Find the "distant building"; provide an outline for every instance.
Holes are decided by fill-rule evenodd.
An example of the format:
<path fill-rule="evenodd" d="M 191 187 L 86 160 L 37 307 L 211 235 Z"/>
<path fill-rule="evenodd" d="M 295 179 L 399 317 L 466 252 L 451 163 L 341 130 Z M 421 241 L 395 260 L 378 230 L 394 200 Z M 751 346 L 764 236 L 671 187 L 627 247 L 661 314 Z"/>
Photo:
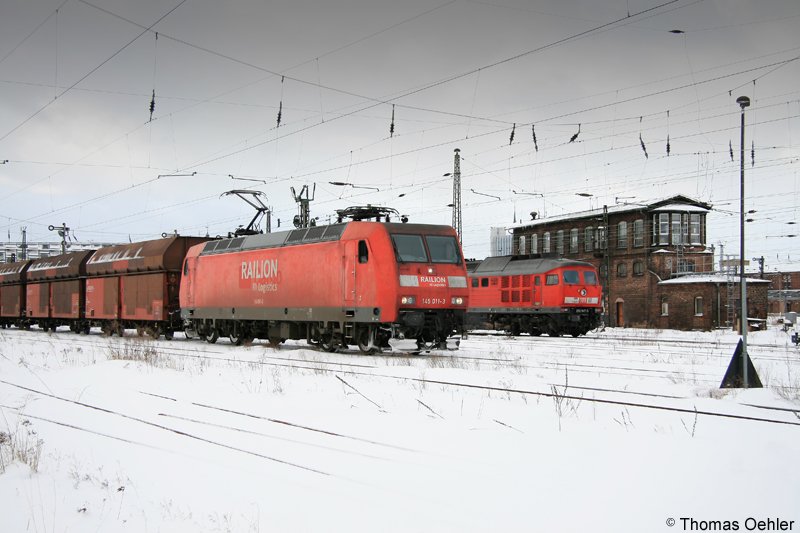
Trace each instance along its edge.
<path fill-rule="evenodd" d="M 768 294 L 769 310 L 770 314 L 778 314 L 782 315 L 788 312 L 800 312 L 800 267 L 782 269 L 784 270 L 778 272 L 764 272 L 763 277 L 770 282 Z"/>
<path fill-rule="evenodd" d="M 23 260 L 23 258 L 32 259 L 37 259 L 61 254 L 61 243 L 28 242 L 23 246 L 23 242 L 8 242 L 6 243 L 0 243 L 0 263 L 9 263 Z M 102 247 L 114 245 L 109 243 L 98 243 L 82 244 L 72 243 L 66 251 L 70 252 L 88 250 L 95 250 Z"/>
<path fill-rule="evenodd" d="M 707 330 L 719 327 L 736 327 L 741 308 L 739 284 L 734 269 L 719 274 L 714 267 L 714 249 L 706 246 L 706 217 L 711 205 L 680 195 L 646 203 L 605 206 L 600 209 L 527 221 L 512 228 L 514 254 L 548 254 L 591 262 L 598 268 L 604 289 L 606 320 L 610 326 L 619 326 Z M 748 285 L 748 318 L 757 322 L 767 319 L 767 283 L 753 279 Z"/>
<path fill-rule="evenodd" d="M 490 230 L 490 255 L 495 256 L 512 255 L 512 245 L 513 243 L 512 236 L 505 227 L 492 227 Z"/>

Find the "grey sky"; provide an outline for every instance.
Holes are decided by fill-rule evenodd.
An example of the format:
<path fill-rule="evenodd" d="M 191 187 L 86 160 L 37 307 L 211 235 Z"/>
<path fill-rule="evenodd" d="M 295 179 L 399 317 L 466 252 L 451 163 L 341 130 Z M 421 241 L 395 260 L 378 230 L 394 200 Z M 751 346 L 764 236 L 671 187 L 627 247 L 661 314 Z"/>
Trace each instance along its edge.
<path fill-rule="evenodd" d="M 81 242 L 151 238 L 176 229 L 183 234 L 224 234 L 253 216 L 246 204 L 220 194 L 232 188 L 254 187 L 266 193 L 283 229 L 297 211 L 288 187 L 317 183 L 312 215 L 324 221 L 338 208 L 367 203 L 393 206 L 416 222 L 450 223 L 452 150 L 462 149 L 464 245 L 467 257 L 487 255 L 489 226 L 509 224 L 533 211 L 550 215 L 682 193 L 719 207 L 709 218 L 709 244 L 723 243 L 730 254 L 738 252 L 739 144 L 739 95 L 748 95 L 754 103 L 747 111 L 747 209 L 757 210 L 747 228 L 747 257 L 766 255 L 768 267 L 800 259 L 795 233 L 800 185 L 797 174 L 800 137 L 800 69 L 800 4 L 795 0 L 738 1 L 686 0 L 533 2 L 520 0 L 390 1 L 244 1 L 3 0 L 0 13 L 0 162 L 0 225 L 4 238 L 19 239 L 19 228 L 27 225 L 30 239 L 54 239 L 46 226 L 66 222 Z M 332 180 L 381 190 L 331 186 Z M 153 90 L 156 96 L 152 123 L 149 108 Z M 160 174 L 191 174 L 195 176 L 155 178 Z M 268 182 L 231 180 L 229 175 Z M 751 166 L 751 143 L 755 143 L 755 165 Z M 389 135 L 393 104 L 395 132 Z M 275 124 L 282 101 L 281 126 Z"/>

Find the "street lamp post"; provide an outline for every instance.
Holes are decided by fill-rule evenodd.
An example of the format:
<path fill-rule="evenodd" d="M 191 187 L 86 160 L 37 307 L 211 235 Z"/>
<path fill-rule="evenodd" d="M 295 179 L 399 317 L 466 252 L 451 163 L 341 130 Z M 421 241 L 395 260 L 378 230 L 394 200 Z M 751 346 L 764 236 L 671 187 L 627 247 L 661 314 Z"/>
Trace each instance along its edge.
<path fill-rule="evenodd" d="M 745 168 L 744 160 L 745 132 L 745 108 L 750 105 L 750 99 L 746 96 L 740 96 L 736 101 L 740 106 L 741 110 L 740 165 L 740 276 L 741 298 L 741 317 L 740 324 L 742 339 L 742 349 L 743 387 L 749 389 L 748 370 L 747 335 L 747 304 L 746 281 L 744 268 L 745 264 Z"/>

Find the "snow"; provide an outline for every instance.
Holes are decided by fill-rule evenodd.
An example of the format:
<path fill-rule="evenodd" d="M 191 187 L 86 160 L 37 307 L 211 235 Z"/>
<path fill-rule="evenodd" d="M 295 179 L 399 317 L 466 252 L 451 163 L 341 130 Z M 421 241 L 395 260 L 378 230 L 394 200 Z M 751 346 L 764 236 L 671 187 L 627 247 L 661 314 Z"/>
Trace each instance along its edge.
<path fill-rule="evenodd" d="M 737 520 L 742 531 L 747 518 L 800 521 L 797 465 L 800 443 L 800 401 L 800 351 L 778 327 L 748 335 L 748 347 L 765 389 L 725 390 L 718 389 L 739 337 L 731 331 L 698 332 L 610 329 L 579 338 L 469 336 L 456 351 L 435 351 L 427 355 L 323 353 L 294 342 L 275 350 L 261 343 L 238 348 L 221 339 L 215 346 L 178 337 L 172 341 L 33 331 L 0 330 L 0 432 L 7 434 L 0 455 L 0 531 L 196 532 L 201 531 L 684 531 L 681 519 Z M 41 443 L 36 468 L 10 456 L 12 446 L 34 463 L 36 443 Z M 723 413 L 747 418 L 718 417 L 709 413 Z M 665 524 L 668 517 L 679 522 L 672 529 Z M 679 412 L 641 406 L 679 408 Z"/>

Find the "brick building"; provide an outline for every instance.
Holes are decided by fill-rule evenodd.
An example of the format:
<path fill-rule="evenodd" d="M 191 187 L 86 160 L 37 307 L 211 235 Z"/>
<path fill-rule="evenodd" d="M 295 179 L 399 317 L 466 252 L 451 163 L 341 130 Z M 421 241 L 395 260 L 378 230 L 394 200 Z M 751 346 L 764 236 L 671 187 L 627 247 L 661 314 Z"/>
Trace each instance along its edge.
<path fill-rule="evenodd" d="M 764 272 L 763 278 L 771 282 L 768 293 L 769 313 L 782 315 L 788 312 L 793 312 L 800 313 L 800 271 L 782 271 L 778 272 Z"/>
<path fill-rule="evenodd" d="M 512 250 L 518 254 L 548 254 L 591 262 L 598 268 L 604 289 L 605 306 L 608 325 L 619 326 L 709 330 L 716 327 L 734 326 L 738 320 L 739 283 L 735 275 L 714 274 L 714 249 L 706 246 L 706 217 L 711 205 L 679 195 L 644 204 L 623 204 L 590 211 L 532 220 L 515 225 L 512 229 Z M 759 279 L 748 283 L 748 315 L 750 319 L 765 320 L 767 311 L 767 284 Z"/>

